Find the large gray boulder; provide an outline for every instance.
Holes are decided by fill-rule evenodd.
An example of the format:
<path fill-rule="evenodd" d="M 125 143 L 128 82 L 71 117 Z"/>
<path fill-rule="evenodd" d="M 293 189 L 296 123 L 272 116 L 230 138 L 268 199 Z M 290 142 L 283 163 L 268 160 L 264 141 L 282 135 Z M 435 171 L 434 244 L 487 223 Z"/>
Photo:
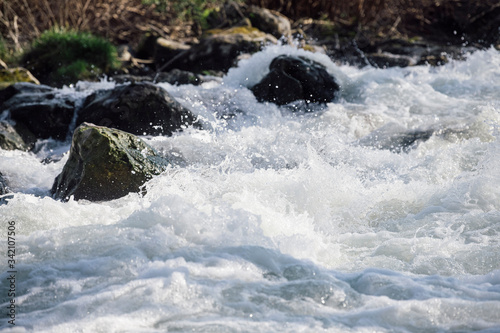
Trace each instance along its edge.
<path fill-rule="evenodd" d="M 113 89 L 98 91 L 87 97 L 82 108 L 78 113 L 76 125 L 86 122 L 93 123 L 97 125 L 119 129 L 136 135 L 169 135 L 190 125 L 196 125 L 196 117 L 178 102 L 165 90 L 151 83 L 145 82 L 138 82 L 127 85 L 118 86 Z"/>
<path fill-rule="evenodd" d="M 251 88 L 258 101 L 263 102 L 267 101 L 280 105 L 284 105 L 299 100 L 303 100 L 307 103 L 324 103 L 331 102 L 334 98 L 339 86 L 323 65 L 304 57 L 299 57 L 283 55 L 274 58 L 269 67 L 270 71 L 260 82 Z"/>
<path fill-rule="evenodd" d="M 92 124 L 84 123 L 76 129 L 73 135 L 69 158 L 62 171 L 55 180 L 51 192 L 55 199 L 67 200 L 73 195 L 75 200 L 84 199 L 92 201 L 102 201 L 115 199 L 126 195 L 131 192 L 139 192 L 142 185 L 154 176 L 165 170 L 167 161 L 142 140 L 134 135 L 115 129 L 97 126 Z"/>

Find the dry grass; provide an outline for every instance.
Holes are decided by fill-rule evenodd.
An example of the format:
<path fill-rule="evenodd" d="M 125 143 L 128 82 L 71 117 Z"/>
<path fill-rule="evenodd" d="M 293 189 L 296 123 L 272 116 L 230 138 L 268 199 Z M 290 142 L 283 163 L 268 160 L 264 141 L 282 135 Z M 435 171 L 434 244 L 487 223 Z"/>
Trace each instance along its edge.
<path fill-rule="evenodd" d="M 154 6 L 143 5 L 141 0 L 10 0 L 0 0 L 0 31 L 8 43 L 19 50 L 28 43 L 38 37 L 43 31 L 55 27 L 72 29 L 89 32 L 108 39 L 117 44 L 122 43 L 136 43 L 146 31 L 155 31 L 161 35 L 173 34 L 180 38 L 192 32 L 173 26 L 173 18 L 166 13 L 159 13 Z"/>
<path fill-rule="evenodd" d="M 500 2 L 496 0 L 350 0 L 343 1 L 330 0 L 245 0 L 246 3 L 277 10 L 295 20 L 302 18 L 316 18 L 329 19 L 341 26 L 358 31 L 370 31 L 372 36 L 436 36 L 457 31 L 457 35 L 466 34 L 472 35 L 477 32 L 478 38 L 484 35 L 498 34 L 498 20 L 500 20 Z M 11 47 L 20 50 L 44 31 L 53 27 L 68 28 L 89 32 L 107 38 L 116 44 L 125 43 L 134 45 L 146 31 L 154 31 L 158 34 L 177 39 L 196 35 L 188 21 L 179 23 L 170 7 L 163 13 L 156 11 L 154 6 L 143 4 L 143 0 L 0 0 L 0 31 L 4 39 Z"/>
<path fill-rule="evenodd" d="M 371 29 L 376 35 L 399 34 L 413 36 L 417 35 L 430 36 L 437 33 L 452 33 L 457 30 L 457 35 L 467 34 L 472 35 L 477 34 L 495 34 L 499 24 L 500 16 L 500 2 L 496 0 L 364 0 L 335 1 L 329 0 L 248 0 L 252 4 L 276 10 L 294 19 L 306 17 L 329 19 L 341 25 L 354 27 L 358 29 Z"/>

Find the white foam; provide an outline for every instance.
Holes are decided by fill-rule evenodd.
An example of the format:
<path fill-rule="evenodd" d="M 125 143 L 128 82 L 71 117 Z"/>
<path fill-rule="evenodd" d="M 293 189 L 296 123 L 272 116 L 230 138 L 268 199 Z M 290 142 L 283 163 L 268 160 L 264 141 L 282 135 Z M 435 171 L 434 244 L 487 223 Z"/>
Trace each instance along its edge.
<path fill-rule="evenodd" d="M 60 161 L 43 165 L 41 159 L 61 152 L 48 143 L 38 154 L 0 151 L 0 168 L 16 193 L 0 209 L 1 218 L 17 221 L 20 321 L 29 331 L 45 332 L 58 331 L 152 332 L 201 330 L 222 332 L 317 331 L 337 332 L 450 331 L 494 330 L 500 326 L 499 268 L 500 256 L 500 177 L 497 169 L 500 161 L 499 127 L 500 56 L 495 49 L 473 53 L 465 62 L 452 62 L 444 66 L 383 69 L 336 66 L 326 56 L 286 47 L 270 47 L 231 70 L 221 83 L 187 86 L 160 85 L 203 120 L 205 130 L 188 129 L 169 137 L 145 137 L 146 141 L 164 154 L 174 156 L 172 166 L 146 184 L 147 195 L 132 194 L 120 199 L 102 203 L 53 201 L 48 194 L 54 178 L 63 168 L 67 155 Z M 262 78 L 272 58 L 280 54 L 305 55 L 323 63 L 343 86 L 339 99 L 314 113 L 293 113 L 271 104 L 257 102 L 248 88 Z M 366 136 L 383 127 L 382 135 L 392 135 L 407 130 L 436 130 L 434 135 L 405 154 L 372 147 Z M 79 94 L 115 84 L 103 83 L 79 83 Z M 0 330 L 8 332 L 6 322 L 0 322 Z M 64 88 L 61 93 L 73 93 L 72 88 Z"/>

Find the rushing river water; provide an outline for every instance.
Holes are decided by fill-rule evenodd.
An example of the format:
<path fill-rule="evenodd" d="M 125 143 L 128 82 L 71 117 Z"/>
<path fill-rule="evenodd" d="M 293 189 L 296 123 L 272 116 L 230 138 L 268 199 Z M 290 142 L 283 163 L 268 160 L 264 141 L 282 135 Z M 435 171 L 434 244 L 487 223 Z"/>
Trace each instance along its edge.
<path fill-rule="evenodd" d="M 0 206 L 2 233 L 0 332 L 418 332 L 500 332 L 500 52 L 492 49 L 468 55 L 466 60 L 435 68 L 429 66 L 383 69 L 336 66 L 324 55 L 313 55 L 287 47 L 271 47 L 244 61 L 220 81 L 207 82 L 200 86 L 159 84 L 202 119 L 205 129 L 189 129 L 169 137 L 143 137 L 151 145 L 164 154 L 177 157 L 170 168 L 146 184 L 147 195 L 132 194 L 110 202 L 54 201 L 48 193 L 68 157 L 69 142 L 62 144 L 47 140 L 39 143 L 38 153 L 0 150 L 0 171 L 8 177 L 13 195 Z M 283 53 L 305 54 L 326 65 L 343 89 L 335 101 L 325 106 L 297 106 L 298 111 L 258 102 L 248 88 L 260 80 L 273 57 Z M 8 324 L 7 221 L 16 222 L 16 327 Z M 74 88 L 64 88 L 58 92 L 81 100 L 95 89 L 112 88 L 115 82 L 80 83 Z M 412 131 L 434 132 L 429 139 L 399 152 L 396 146 L 399 135 Z M 49 155 L 64 157 L 54 163 L 41 163 Z"/>

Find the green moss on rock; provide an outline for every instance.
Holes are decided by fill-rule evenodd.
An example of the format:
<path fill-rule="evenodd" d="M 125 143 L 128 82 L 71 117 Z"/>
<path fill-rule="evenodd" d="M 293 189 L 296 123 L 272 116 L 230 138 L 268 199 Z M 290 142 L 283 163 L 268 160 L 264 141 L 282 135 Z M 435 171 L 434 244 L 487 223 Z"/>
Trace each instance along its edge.
<path fill-rule="evenodd" d="M 94 201 L 112 200 L 126 195 L 131 192 L 139 192 L 142 185 L 154 176 L 164 171 L 168 162 L 163 158 L 151 147 L 135 135 L 115 129 L 84 123 L 75 130 L 72 141 L 69 158 L 61 173 L 56 179 L 52 188 L 53 198 L 67 200 L 71 195 L 76 200 L 83 199 Z"/>
<path fill-rule="evenodd" d="M 28 82 L 36 84 L 41 84 L 26 68 L 16 67 L 18 68 L 0 69 L 0 89 L 3 89 L 15 83 L 20 82 Z"/>

